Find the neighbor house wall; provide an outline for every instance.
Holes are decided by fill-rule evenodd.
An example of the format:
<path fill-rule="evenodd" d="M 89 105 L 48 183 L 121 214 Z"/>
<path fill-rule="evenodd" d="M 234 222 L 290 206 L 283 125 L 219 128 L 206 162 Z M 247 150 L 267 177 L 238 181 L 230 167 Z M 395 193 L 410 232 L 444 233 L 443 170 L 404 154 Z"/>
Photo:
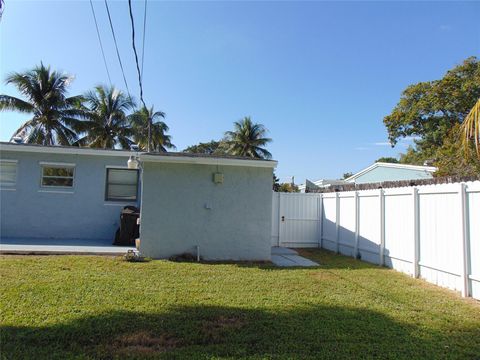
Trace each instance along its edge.
<path fill-rule="evenodd" d="M 418 179 L 429 179 L 433 177 L 432 173 L 424 170 L 406 169 L 386 167 L 379 166 L 358 177 L 353 181 L 357 184 L 370 183 L 389 181 L 411 180 Z"/>
<path fill-rule="evenodd" d="M 0 234 L 2 238 L 46 238 L 71 239 L 109 239 L 113 240 L 115 232 L 119 225 L 119 217 L 122 207 L 126 205 L 137 205 L 130 202 L 105 202 L 106 166 L 126 167 L 128 157 L 124 156 L 77 155 L 71 154 L 52 154 L 46 153 L 6 151 L 1 150 L 0 159 L 17 160 L 17 179 L 15 188 L 0 190 Z M 75 163 L 74 187 L 70 189 L 62 188 L 45 188 L 41 186 L 41 162 Z"/>
<path fill-rule="evenodd" d="M 167 258 L 173 255 L 188 253 L 196 254 L 196 246 L 199 246 L 201 258 L 209 260 L 270 260 L 271 217 L 272 213 L 272 168 L 228 166 L 218 166 L 194 164 L 179 164 L 153 163 L 145 162 L 143 166 L 143 184 L 140 235 L 141 241 L 140 250 L 144 255 L 155 258 Z M 212 181 L 214 172 L 223 172 L 224 180 L 223 184 L 216 184 Z"/>

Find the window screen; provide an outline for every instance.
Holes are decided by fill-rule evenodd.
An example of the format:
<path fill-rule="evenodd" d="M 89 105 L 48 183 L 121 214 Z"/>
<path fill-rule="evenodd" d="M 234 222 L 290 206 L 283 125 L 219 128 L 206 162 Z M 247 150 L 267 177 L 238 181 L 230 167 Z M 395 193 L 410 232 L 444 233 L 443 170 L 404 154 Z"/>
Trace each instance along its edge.
<path fill-rule="evenodd" d="M 71 165 L 52 165 L 46 164 L 42 166 L 42 176 L 41 185 L 47 187 L 73 187 L 74 173 L 75 167 Z"/>
<path fill-rule="evenodd" d="M 0 161 L 0 185 L 3 187 L 12 187 L 16 185 L 16 181 L 17 165 L 16 161 L 7 161 L 4 160 Z"/>
<path fill-rule="evenodd" d="M 106 195 L 106 201 L 137 201 L 138 183 L 138 171 L 133 169 L 123 169 L 107 168 Z"/>

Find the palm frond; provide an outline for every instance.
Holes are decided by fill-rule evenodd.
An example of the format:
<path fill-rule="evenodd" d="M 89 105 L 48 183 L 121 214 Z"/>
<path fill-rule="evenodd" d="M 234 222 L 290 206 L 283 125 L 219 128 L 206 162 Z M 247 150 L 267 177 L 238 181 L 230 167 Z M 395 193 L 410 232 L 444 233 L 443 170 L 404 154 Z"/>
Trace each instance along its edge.
<path fill-rule="evenodd" d="M 476 103 L 471 110 L 465 119 L 462 125 L 463 138 L 463 142 L 466 153 L 469 151 L 469 146 L 470 142 L 473 142 L 478 156 L 480 159 L 480 99 L 478 99 Z"/>
<path fill-rule="evenodd" d="M 0 111 L 16 111 L 24 113 L 30 113 L 34 111 L 34 106 L 33 106 L 29 103 L 25 101 L 12 96 L 4 95 L 0 95 Z"/>

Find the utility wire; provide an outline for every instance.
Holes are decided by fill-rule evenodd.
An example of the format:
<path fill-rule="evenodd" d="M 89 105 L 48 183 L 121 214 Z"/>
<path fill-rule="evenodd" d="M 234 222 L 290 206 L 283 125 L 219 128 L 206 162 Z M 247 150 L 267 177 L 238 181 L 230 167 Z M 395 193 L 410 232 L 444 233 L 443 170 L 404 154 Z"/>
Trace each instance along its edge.
<path fill-rule="evenodd" d="M 128 86 L 127 80 L 126 79 L 124 70 L 120 55 L 119 53 L 118 46 L 114 30 L 110 13 L 108 5 L 107 0 L 104 0 L 104 1 L 108 16 L 111 30 L 114 41 L 115 46 L 118 60 L 119 62 L 123 78 L 130 100 L 132 99 Z"/>
<path fill-rule="evenodd" d="M 147 0 L 145 0 L 144 3 L 144 10 L 143 29 L 143 34 L 142 49 L 142 53 L 141 72 L 141 77 L 143 81 L 144 58 L 145 42 L 146 27 L 147 11 Z"/>
<path fill-rule="evenodd" d="M 140 90 L 140 99 L 144 107 L 146 108 L 146 105 L 143 99 L 143 93 L 142 78 L 139 64 L 138 57 L 135 44 L 135 31 L 134 20 L 132 10 L 131 0 L 128 0 L 129 7 L 129 11 L 132 29 L 132 45 L 135 57 L 136 66 L 138 75 L 139 86 Z"/>
<path fill-rule="evenodd" d="M 90 0 L 90 2 L 92 13 L 94 20 L 97 34 L 100 46 L 103 59 L 108 78 L 110 85 L 111 87 L 112 85 L 112 83 L 110 75 L 108 68 L 106 59 L 103 46 L 101 39 L 98 25 L 92 0 Z"/>

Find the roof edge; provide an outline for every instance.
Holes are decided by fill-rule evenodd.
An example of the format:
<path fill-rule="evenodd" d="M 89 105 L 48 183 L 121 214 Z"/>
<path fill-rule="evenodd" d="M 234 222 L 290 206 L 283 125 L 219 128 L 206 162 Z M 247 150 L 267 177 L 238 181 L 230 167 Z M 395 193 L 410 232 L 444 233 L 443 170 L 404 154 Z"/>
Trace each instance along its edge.
<path fill-rule="evenodd" d="M 148 162 L 166 163 L 189 164 L 215 165 L 234 166 L 260 167 L 265 168 L 275 168 L 279 162 L 272 160 L 245 159 L 222 157 L 202 157 L 176 156 L 174 155 L 164 156 L 156 154 L 141 153 L 139 157 L 141 161 Z"/>
<path fill-rule="evenodd" d="M 10 151 L 35 153 L 56 154 L 81 155 L 104 156 L 114 156 L 127 158 L 133 155 L 139 156 L 142 161 L 168 163 L 200 164 L 209 165 L 218 165 L 241 166 L 254 167 L 275 168 L 279 162 L 272 160 L 268 160 L 241 158 L 206 156 L 189 156 L 188 154 L 176 155 L 173 153 L 168 153 L 168 155 L 156 154 L 152 154 L 130 150 L 101 149 L 81 147 L 65 146 L 46 146 L 34 144 L 21 144 L 6 142 L 0 142 L 0 151 Z"/>
<path fill-rule="evenodd" d="M 424 171 L 430 172 L 434 173 L 437 169 L 436 167 L 426 166 L 415 165 L 403 164 L 393 163 L 379 162 L 375 162 L 375 163 L 349 177 L 345 179 L 346 182 L 350 182 L 362 175 L 380 166 L 401 169 L 406 169 Z"/>

